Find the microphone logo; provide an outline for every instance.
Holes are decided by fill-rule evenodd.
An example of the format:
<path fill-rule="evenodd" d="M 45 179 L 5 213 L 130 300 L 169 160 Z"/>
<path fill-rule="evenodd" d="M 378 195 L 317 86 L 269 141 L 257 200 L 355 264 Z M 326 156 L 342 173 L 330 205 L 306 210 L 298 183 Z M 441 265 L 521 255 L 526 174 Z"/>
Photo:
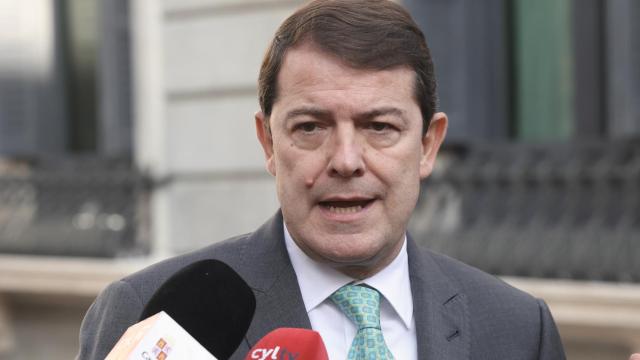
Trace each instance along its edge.
<path fill-rule="evenodd" d="M 153 360 L 166 360 L 171 352 L 172 348 L 171 348 L 166 340 L 161 337 L 154 345 L 151 351 L 151 355 L 145 351 L 141 354 L 144 360 L 148 360 L 146 359 Z"/>
<path fill-rule="evenodd" d="M 288 352 L 287 349 L 276 346 L 273 348 L 260 348 L 254 349 L 251 353 L 251 359 L 266 360 L 295 360 L 299 357 L 299 353 Z"/>
<path fill-rule="evenodd" d="M 326 349 L 319 333 L 309 329 L 287 328 L 279 328 L 272 331 L 259 340 L 246 355 L 245 360 L 295 360 L 299 359 L 312 360 L 329 360 Z"/>

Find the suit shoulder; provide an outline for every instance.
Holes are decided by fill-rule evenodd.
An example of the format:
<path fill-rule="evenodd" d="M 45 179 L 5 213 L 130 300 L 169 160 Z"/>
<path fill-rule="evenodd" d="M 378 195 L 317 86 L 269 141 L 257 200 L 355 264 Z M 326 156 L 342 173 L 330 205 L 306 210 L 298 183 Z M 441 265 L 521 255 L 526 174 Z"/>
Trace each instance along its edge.
<path fill-rule="evenodd" d="M 537 299 L 533 296 L 510 285 L 498 278 L 457 260 L 428 251 L 429 255 L 436 263 L 443 274 L 452 282 L 464 299 L 472 336 L 472 349 L 479 354 L 484 349 L 491 349 L 491 356 L 478 356 L 478 358 L 514 358 L 514 354 L 531 353 L 539 353 L 544 350 L 562 354 L 562 346 L 554 322 L 544 301 Z M 553 344 L 546 347 L 542 344 Z M 551 358 L 565 358 L 560 356 Z"/>
<path fill-rule="evenodd" d="M 160 261 L 125 277 L 121 281 L 128 283 L 133 289 L 141 293 L 141 297 L 145 298 L 166 280 L 181 269 L 191 264 L 202 260 L 211 259 L 220 260 L 235 269 L 241 264 L 243 248 L 248 246 L 248 240 L 249 234 L 245 234 L 228 239 L 196 250 Z"/>
<path fill-rule="evenodd" d="M 424 250 L 429 254 L 446 276 L 463 290 L 468 296 L 479 297 L 501 298 L 508 300 L 517 304 L 526 304 L 536 306 L 537 301 L 533 296 L 506 283 L 505 281 L 472 266 L 442 254 L 432 252 L 428 250 Z"/>

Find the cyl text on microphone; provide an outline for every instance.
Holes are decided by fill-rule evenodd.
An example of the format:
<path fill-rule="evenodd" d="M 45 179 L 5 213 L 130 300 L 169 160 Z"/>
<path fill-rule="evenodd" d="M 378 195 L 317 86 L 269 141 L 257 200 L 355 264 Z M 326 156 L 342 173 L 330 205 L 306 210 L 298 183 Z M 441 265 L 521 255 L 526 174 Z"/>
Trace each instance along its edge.
<path fill-rule="evenodd" d="M 281 349 L 279 345 L 274 348 L 267 348 L 263 349 L 259 348 L 252 351 L 251 354 L 251 359 L 267 360 L 271 359 L 272 360 L 293 360 L 298 359 L 299 353 L 294 353 L 288 352 L 285 348 Z"/>

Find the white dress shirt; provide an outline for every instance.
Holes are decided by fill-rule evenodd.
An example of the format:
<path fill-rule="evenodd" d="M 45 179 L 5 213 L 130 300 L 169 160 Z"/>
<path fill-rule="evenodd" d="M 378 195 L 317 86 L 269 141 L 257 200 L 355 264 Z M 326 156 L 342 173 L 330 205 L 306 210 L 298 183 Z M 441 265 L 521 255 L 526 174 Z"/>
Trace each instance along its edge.
<path fill-rule="evenodd" d="M 312 328 L 319 332 L 325 344 L 330 360 L 345 360 L 358 327 L 330 300 L 331 294 L 341 287 L 349 283 L 364 283 L 381 292 L 381 307 L 380 312 L 382 332 L 387 345 L 397 360 L 417 360 L 417 344 L 406 247 L 406 235 L 400 253 L 388 266 L 370 278 L 355 281 L 350 277 L 324 264 L 319 263 L 308 257 L 294 242 L 285 225 L 284 230 L 286 247 L 296 274 L 305 306 Z"/>

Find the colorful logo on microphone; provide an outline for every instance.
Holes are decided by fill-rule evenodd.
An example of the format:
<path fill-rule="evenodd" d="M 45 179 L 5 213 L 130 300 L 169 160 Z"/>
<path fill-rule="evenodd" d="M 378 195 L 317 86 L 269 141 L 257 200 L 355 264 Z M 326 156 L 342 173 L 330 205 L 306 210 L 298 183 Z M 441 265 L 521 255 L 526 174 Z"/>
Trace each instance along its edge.
<path fill-rule="evenodd" d="M 156 360 L 163 360 L 167 359 L 172 349 L 169 345 L 167 341 L 162 338 L 160 338 L 155 344 L 151 351 Z"/>

